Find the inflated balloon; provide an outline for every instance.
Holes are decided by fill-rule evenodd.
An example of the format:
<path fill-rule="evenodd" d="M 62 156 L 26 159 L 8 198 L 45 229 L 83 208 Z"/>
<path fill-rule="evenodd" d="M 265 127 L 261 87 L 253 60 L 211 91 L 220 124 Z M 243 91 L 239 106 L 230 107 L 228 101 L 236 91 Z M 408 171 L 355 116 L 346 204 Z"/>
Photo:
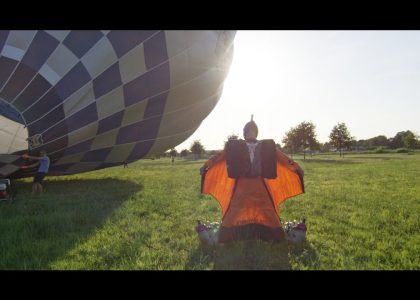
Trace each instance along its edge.
<path fill-rule="evenodd" d="M 37 154 L 40 149 L 45 149 L 51 160 L 50 175 L 72 174 L 119 165 L 165 151 L 185 141 L 197 128 L 214 107 L 222 94 L 223 84 L 232 61 L 234 32 L 230 31 L 46 31 L 0 31 L 0 177 L 23 177 L 33 175 L 37 168 L 23 170 L 18 167 L 24 163 L 20 155 L 24 153 Z"/>

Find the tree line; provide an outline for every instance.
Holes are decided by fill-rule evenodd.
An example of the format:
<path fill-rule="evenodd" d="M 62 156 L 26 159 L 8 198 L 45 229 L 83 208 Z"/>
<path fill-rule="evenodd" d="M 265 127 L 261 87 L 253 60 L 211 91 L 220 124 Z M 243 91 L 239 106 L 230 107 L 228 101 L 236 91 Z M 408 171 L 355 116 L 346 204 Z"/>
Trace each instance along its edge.
<path fill-rule="evenodd" d="M 401 148 L 416 149 L 420 149 L 420 142 L 419 137 L 409 130 L 398 132 L 394 137 L 388 138 L 383 135 L 381 135 L 364 140 L 358 140 L 350 134 L 350 132 L 345 123 L 339 123 L 332 128 L 329 137 L 329 141 L 325 143 L 321 143 L 317 140 L 315 131 L 316 127 L 313 123 L 304 121 L 287 131 L 282 141 L 284 145 L 283 149 L 293 155 L 295 153 L 303 153 L 305 158 L 307 152 L 311 153 L 314 151 L 327 152 L 332 151 L 336 151 L 340 153 L 340 157 L 344 155 L 344 151 L 350 150 L 360 151 L 378 149 L 396 149 Z"/>
<path fill-rule="evenodd" d="M 277 142 L 276 146 L 291 155 L 303 153 L 305 160 L 307 153 L 311 155 L 315 152 L 338 152 L 340 156 L 344 156 L 344 151 L 348 151 L 352 150 L 357 151 L 373 150 L 394 149 L 404 148 L 411 149 L 420 149 L 420 138 L 410 130 L 398 132 L 394 137 L 387 138 L 386 136 L 381 135 L 367 139 L 362 139 L 358 140 L 352 136 L 347 126 L 344 122 L 338 124 L 333 127 L 330 133 L 328 142 L 321 143 L 317 140 L 316 127 L 312 122 L 303 121 L 296 126 L 291 128 L 287 131 L 282 139 L 283 146 Z M 189 149 L 184 149 L 179 152 L 173 148 L 153 158 L 167 157 L 171 157 L 173 162 L 175 157 L 179 156 L 182 158 L 191 157 L 195 159 L 201 158 L 204 154 L 211 155 L 215 153 L 215 150 L 209 151 L 206 150 L 200 140 L 194 140 Z M 225 146 L 228 140 L 235 139 L 239 139 L 239 135 L 231 133 L 226 139 Z"/>

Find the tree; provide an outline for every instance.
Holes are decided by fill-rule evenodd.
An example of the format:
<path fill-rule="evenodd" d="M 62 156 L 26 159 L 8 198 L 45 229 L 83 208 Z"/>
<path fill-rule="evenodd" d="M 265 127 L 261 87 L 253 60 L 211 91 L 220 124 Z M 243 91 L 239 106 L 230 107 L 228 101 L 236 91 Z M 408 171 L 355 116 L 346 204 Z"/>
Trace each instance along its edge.
<path fill-rule="evenodd" d="M 345 124 L 346 123 L 338 123 L 332 130 L 329 137 L 330 139 L 330 144 L 339 149 L 340 153 L 340 157 L 343 155 L 342 150 L 345 148 L 349 148 L 354 138 L 352 137 L 351 137 L 350 133 Z"/>
<path fill-rule="evenodd" d="M 361 139 L 362 140 L 358 140 L 356 143 L 357 150 L 365 150 L 365 147 L 367 150 L 369 141 L 367 140 Z"/>
<path fill-rule="evenodd" d="M 398 132 L 394 137 L 389 139 L 389 143 L 388 143 L 390 148 L 394 149 L 398 148 L 402 148 L 406 145 L 404 143 L 404 139 L 405 135 L 410 131 L 400 131 L 402 132 Z"/>
<path fill-rule="evenodd" d="M 204 147 L 199 140 L 195 140 L 191 146 L 190 149 L 190 151 L 194 154 L 195 158 L 196 159 L 201 157 L 201 153 L 202 155 L 205 151 Z"/>
<path fill-rule="evenodd" d="M 158 159 L 163 158 L 161 157 L 166 157 L 166 153 L 164 152 L 159 153 L 155 154 L 155 158 Z"/>
<path fill-rule="evenodd" d="M 171 148 L 169 154 L 172 160 L 172 164 L 174 161 L 174 160 L 178 153 L 177 153 L 176 149 L 172 148 L 172 150 Z"/>
<path fill-rule="evenodd" d="M 370 139 L 370 146 L 373 147 L 387 147 L 388 145 L 388 141 L 387 137 L 383 135 L 379 135 L 379 136 L 374 137 Z"/>
<path fill-rule="evenodd" d="M 325 142 L 327 143 L 322 143 L 320 146 L 320 148 L 321 152 L 329 152 L 331 147 L 331 146 L 329 142 Z"/>
<path fill-rule="evenodd" d="M 306 150 L 315 150 L 320 148 L 320 143 L 317 141 L 315 131 L 315 125 L 311 122 L 306 122 L 304 121 L 294 128 L 292 128 L 288 131 L 283 139 L 283 143 L 285 144 L 285 148 L 289 149 L 293 152 L 297 151 L 302 150 L 304 155 L 304 159 L 306 159 Z"/>
<path fill-rule="evenodd" d="M 208 155 L 212 156 L 218 153 L 220 151 L 216 150 L 208 150 L 210 151 L 206 151 Z"/>
<path fill-rule="evenodd" d="M 226 146 L 228 142 L 228 141 L 233 140 L 237 140 L 239 139 L 239 135 L 233 133 L 231 134 L 227 137 L 227 141 L 225 141 L 224 147 L 226 150 Z"/>
<path fill-rule="evenodd" d="M 414 149 L 418 143 L 418 140 L 417 140 L 415 135 L 411 131 L 407 131 L 404 137 L 403 136 L 403 141 L 405 146 L 410 149 Z"/>
<path fill-rule="evenodd" d="M 184 158 L 185 157 L 188 155 L 189 151 L 187 149 L 183 149 L 180 153 L 180 156 Z"/>
<path fill-rule="evenodd" d="M 228 140 L 238 140 L 239 139 L 239 135 L 237 134 L 232 133 L 232 135 L 231 133 L 228 137 Z"/>
<path fill-rule="evenodd" d="M 380 147 L 387 147 L 389 146 L 389 142 L 386 136 L 382 135 L 380 135 L 366 140 L 362 139 L 357 141 L 358 142 L 354 141 L 354 145 L 357 149 L 358 150 L 363 149 L 361 150 L 368 149 L 374 149 Z"/>
<path fill-rule="evenodd" d="M 293 159 L 293 155 L 299 148 L 298 140 L 297 138 L 296 129 L 292 127 L 285 135 L 282 140 L 282 141 L 284 145 L 284 149 L 288 151 L 291 155 Z"/>

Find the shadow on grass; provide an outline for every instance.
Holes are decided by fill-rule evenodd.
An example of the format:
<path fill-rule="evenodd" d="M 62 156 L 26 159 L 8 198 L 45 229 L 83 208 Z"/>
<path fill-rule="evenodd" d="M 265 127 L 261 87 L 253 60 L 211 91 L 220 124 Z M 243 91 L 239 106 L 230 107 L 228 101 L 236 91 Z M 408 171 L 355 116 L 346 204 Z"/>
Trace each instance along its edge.
<path fill-rule="evenodd" d="M 211 247 L 200 245 L 195 251 L 191 253 L 190 258 L 185 268 L 188 269 L 209 269 L 213 265 L 213 270 L 291 270 L 291 261 L 305 265 L 312 265 L 316 258 L 316 253 L 306 241 L 300 244 L 291 244 L 285 241 L 277 243 L 266 242 L 258 240 L 252 240 Z"/>
<path fill-rule="evenodd" d="M 220 246 L 207 246 L 200 243 L 198 247 L 190 254 L 189 259 L 185 267 L 186 270 L 205 270 L 210 268 L 214 261 L 215 256 L 217 249 Z"/>
<path fill-rule="evenodd" d="M 292 264 L 297 266 L 294 268 L 301 269 L 318 269 L 317 267 L 318 265 L 317 254 L 314 248 L 310 244 L 306 239 L 302 243 L 296 244 L 288 244 L 289 252 L 289 257 Z"/>
<path fill-rule="evenodd" d="M 317 256 L 316 252 L 306 240 L 298 244 L 293 244 L 284 240 L 278 243 L 264 242 L 259 240 L 239 242 L 211 247 L 200 245 L 196 250 L 191 253 L 190 258 L 185 268 L 189 270 L 193 269 L 234 270 L 291 270 L 293 265 L 298 269 L 312 269 L 316 268 L 317 262 Z"/>
<path fill-rule="evenodd" d="M 290 270 L 291 266 L 289 260 L 288 244 L 285 241 L 277 243 L 266 242 L 258 240 L 253 240 L 249 241 L 239 242 L 223 246 L 220 250 L 216 252 L 214 264 L 214 269 L 217 270 Z"/>
<path fill-rule="evenodd" d="M 31 196 L 31 183 L 18 180 L 14 182 L 14 188 L 18 191 L 12 203 L 1 203 L 0 208 L 0 252 L 2 256 L 0 263 L 0 269 L 49 269 L 49 264 L 66 253 L 78 243 L 82 242 L 104 223 L 107 218 L 125 201 L 133 194 L 143 189 L 141 184 L 110 178 L 86 180 L 73 180 L 55 178 L 44 181 L 45 193 L 41 196 Z"/>

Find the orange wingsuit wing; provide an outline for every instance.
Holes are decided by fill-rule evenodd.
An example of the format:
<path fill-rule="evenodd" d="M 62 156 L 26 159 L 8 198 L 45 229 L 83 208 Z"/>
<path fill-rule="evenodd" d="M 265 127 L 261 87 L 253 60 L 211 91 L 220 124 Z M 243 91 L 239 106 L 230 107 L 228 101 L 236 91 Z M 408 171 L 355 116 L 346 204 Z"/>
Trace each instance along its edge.
<path fill-rule="evenodd" d="M 225 151 L 221 151 L 213 157 L 204 164 L 209 168 L 205 175 L 203 184 L 202 189 L 202 194 L 209 194 L 213 196 L 219 203 L 221 207 L 222 211 L 222 217 L 225 215 L 231 199 L 235 183 L 235 179 L 229 178 L 227 172 L 227 167 L 226 162 Z"/>
<path fill-rule="evenodd" d="M 269 191 L 275 207 L 278 216 L 280 212 L 280 204 L 287 199 L 298 195 L 304 193 L 303 171 L 302 170 L 297 163 L 288 158 L 284 153 L 277 149 L 276 151 L 277 161 L 277 178 L 273 179 L 264 179 L 264 180 Z"/>
<path fill-rule="evenodd" d="M 264 179 L 268 190 L 273 201 L 277 213 L 279 216 L 279 204 L 291 197 L 304 193 L 303 173 L 299 165 L 288 158 L 284 153 L 279 150 L 276 151 L 277 160 L 277 178 L 273 179 Z M 225 151 L 221 151 L 216 155 L 204 164 L 209 168 L 205 175 L 201 193 L 212 195 L 220 204 L 222 211 L 222 217 L 224 217 L 232 197 L 235 183 L 235 179 L 229 178 L 227 172 Z"/>

